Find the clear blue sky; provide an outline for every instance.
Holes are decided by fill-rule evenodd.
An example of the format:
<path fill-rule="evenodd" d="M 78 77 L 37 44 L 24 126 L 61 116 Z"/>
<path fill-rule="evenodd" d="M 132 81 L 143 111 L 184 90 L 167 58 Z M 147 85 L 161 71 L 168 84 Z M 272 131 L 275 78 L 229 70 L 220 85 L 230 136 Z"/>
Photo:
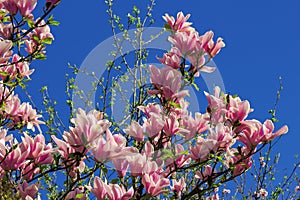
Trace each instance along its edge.
<path fill-rule="evenodd" d="M 287 2 L 276 0 L 262 1 L 258 0 L 248 1 L 229 0 L 225 1 L 206 1 L 192 0 L 188 1 L 178 0 L 158 0 L 154 13 L 156 21 L 155 26 L 163 26 L 163 21 L 160 17 L 166 13 L 174 15 L 179 11 L 192 14 L 190 19 L 200 33 L 212 29 L 216 35 L 224 38 L 226 46 L 215 59 L 216 64 L 221 72 L 227 90 L 233 94 L 239 94 L 241 98 L 248 99 L 255 110 L 251 117 L 263 120 L 269 117 L 268 110 L 273 108 L 276 97 L 276 92 L 279 86 L 278 77 L 282 76 L 284 89 L 282 93 L 277 112 L 277 116 L 280 121 L 276 126 L 287 124 L 290 129 L 289 133 L 282 138 L 275 151 L 281 152 L 281 167 L 292 165 L 293 155 L 300 152 L 298 127 L 300 123 L 300 105 L 300 88 L 299 65 L 300 27 L 299 23 L 300 17 L 300 0 L 291 0 Z M 79 66 L 90 51 L 102 41 L 111 36 L 110 27 L 108 23 L 108 17 L 105 11 L 107 7 L 102 0 L 78 1 L 63 0 L 61 4 L 54 12 L 55 18 L 61 22 L 61 26 L 52 28 L 55 37 L 54 44 L 47 49 L 48 59 L 44 61 L 34 62 L 33 66 L 36 70 L 32 76 L 33 80 L 30 84 L 29 91 L 39 98 L 36 90 L 45 85 L 49 85 L 49 92 L 59 103 L 59 111 L 62 112 L 66 109 L 64 95 L 65 80 L 64 76 L 67 71 L 67 62 Z M 146 0 L 120 0 L 115 2 L 115 10 L 124 18 L 134 4 L 145 8 Z M 38 1 L 41 7 L 42 1 Z"/>

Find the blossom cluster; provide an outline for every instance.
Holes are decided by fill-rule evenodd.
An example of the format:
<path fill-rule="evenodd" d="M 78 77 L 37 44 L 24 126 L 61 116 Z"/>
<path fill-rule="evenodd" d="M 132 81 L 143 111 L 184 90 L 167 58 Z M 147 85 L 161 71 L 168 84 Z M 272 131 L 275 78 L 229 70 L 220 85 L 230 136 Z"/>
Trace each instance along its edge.
<path fill-rule="evenodd" d="M 85 111 L 79 108 L 75 117 L 71 119 L 71 126 L 60 135 L 54 134 L 50 137 L 51 142 L 47 142 L 39 125 L 44 123 L 38 119 L 42 117 L 29 103 L 20 103 L 20 99 L 13 92 L 15 86 L 10 83 L 18 83 L 33 73 L 33 69 L 29 69 L 30 60 L 40 58 L 44 55 L 45 44 L 53 40 L 48 23 L 40 18 L 34 19 L 32 12 L 36 5 L 36 0 L 4 0 L 0 5 L 4 11 L 0 25 L 0 50 L 1 78 L 0 97 L 1 101 L 0 154 L 0 175 L 3 179 L 15 179 L 15 192 L 23 199 L 31 199 L 38 198 L 38 193 L 41 186 L 37 180 L 40 176 L 63 169 L 71 186 L 64 195 L 65 199 L 87 199 L 90 193 L 98 199 L 138 199 L 156 197 L 167 195 L 174 198 L 188 199 L 197 194 L 201 194 L 208 199 L 219 199 L 218 193 L 208 197 L 205 192 L 217 191 L 219 185 L 244 173 L 252 166 L 251 158 L 259 151 L 259 147 L 264 145 L 288 131 L 287 125 L 276 131 L 271 120 L 262 122 L 247 117 L 252 110 L 249 101 L 224 93 L 216 86 L 214 95 L 204 92 L 209 104 L 205 113 L 191 113 L 188 109 L 189 102 L 184 98 L 189 94 L 185 87 L 194 84 L 194 77 L 203 72 L 213 72 L 214 68 L 205 66 L 225 45 L 221 37 L 213 42 L 213 32 L 209 31 L 201 35 L 186 21 L 190 18 L 179 12 L 176 19 L 167 14 L 163 17 L 167 23 L 165 27 L 171 32 L 169 40 L 172 45 L 171 50 L 158 59 L 166 67 L 160 68 L 149 66 L 150 78 L 153 87 L 147 92 L 156 100 L 143 105 L 138 106 L 139 117 L 131 121 L 126 128 L 117 132 L 112 131 L 113 122 L 106 119 L 105 114 L 97 110 Z M 2 20 L 8 16 L 14 17 L 18 14 L 31 25 L 26 31 L 9 20 Z M 9 131 L 28 129 L 34 131 L 36 126 L 41 132 L 34 136 L 22 131 L 20 141 Z M 21 40 L 25 46 L 24 51 L 30 55 L 31 59 L 19 53 L 13 53 L 13 49 Z M 46 9 L 51 9 L 57 5 L 59 1 L 47 0 Z M 256 196 L 264 197 L 269 194 L 263 188 Z M 223 194 L 229 194 L 230 190 L 224 189 Z"/>

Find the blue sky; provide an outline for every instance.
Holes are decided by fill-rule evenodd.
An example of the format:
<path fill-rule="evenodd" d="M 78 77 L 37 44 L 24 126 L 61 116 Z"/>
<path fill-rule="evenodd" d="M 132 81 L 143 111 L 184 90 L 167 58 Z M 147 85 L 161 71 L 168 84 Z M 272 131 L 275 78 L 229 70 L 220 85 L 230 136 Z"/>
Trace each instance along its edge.
<path fill-rule="evenodd" d="M 220 36 L 224 38 L 226 46 L 214 60 L 222 75 L 227 91 L 233 94 L 238 94 L 244 99 L 248 99 L 255 111 L 250 117 L 263 120 L 269 117 L 268 110 L 273 108 L 276 97 L 276 92 L 279 86 L 278 76 L 282 76 L 284 89 L 282 93 L 277 112 L 277 118 L 279 118 L 278 128 L 282 125 L 287 124 L 290 130 L 288 134 L 283 137 L 275 150 L 281 153 L 281 167 L 292 167 L 293 155 L 300 152 L 299 142 L 300 138 L 298 131 L 300 109 L 299 104 L 300 95 L 299 90 L 300 83 L 299 72 L 299 63 L 300 29 L 299 25 L 300 15 L 299 11 L 300 2 L 296 0 L 285 2 L 277 0 L 265 1 L 254 0 L 248 2 L 235 0 L 219 1 L 206 1 L 192 0 L 188 1 L 178 0 L 159 0 L 154 10 L 155 26 L 164 26 L 161 16 L 167 13 L 174 15 L 179 11 L 192 14 L 190 20 L 199 32 L 203 33 L 208 30 L 213 30 L 216 36 Z M 54 16 L 62 24 L 52 29 L 55 39 L 54 44 L 47 49 L 48 59 L 44 61 L 39 61 L 32 64 L 36 70 L 32 77 L 29 89 L 36 99 L 40 98 L 36 90 L 45 85 L 49 85 L 49 94 L 59 102 L 58 109 L 62 114 L 66 108 L 64 91 L 65 85 L 65 73 L 70 72 L 67 68 L 68 63 L 80 65 L 91 50 L 102 41 L 111 36 L 104 0 L 90 0 L 85 3 L 81 1 L 71 1 L 63 0 L 60 6 L 55 9 Z M 135 4 L 144 9 L 148 1 L 144 0 L 124 0 L 115 2 L 115 10 L 123 19 Z M 43 6 L 40 0 L 38 6 Z"/>

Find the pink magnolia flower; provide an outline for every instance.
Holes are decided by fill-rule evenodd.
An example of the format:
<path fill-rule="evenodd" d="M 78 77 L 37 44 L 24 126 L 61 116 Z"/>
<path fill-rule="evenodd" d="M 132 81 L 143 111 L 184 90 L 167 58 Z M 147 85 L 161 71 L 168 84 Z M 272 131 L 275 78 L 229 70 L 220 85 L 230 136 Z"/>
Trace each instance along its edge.
<path fill-rule="evenodd" d="M 242 121 L 240 126 L 239 126 L 234 130 L 238 136 L 238 140 L 246 145 L 248 149 L 251 149 L 255 147 L 259 144 L 265 142 L 271 141 L 272 140 L 276 137 L 286 133 L 288 132 L 288 127 L 284 126 L 278 130 L 278 131 L 273 134 L 274 126 L 273 122 L 270 120 L 266 120 L 262 125 L 259 121 L 255 120 L 249 120 L 245 121 Z"/>
<path fill-rule="evenodd" d="M 216 173 L 215 169 L 213 172 L 213 168 L 209 165 L 207 165 L 204 167 L 204 171 L 200 170 L 202 171 L 197 171 L 195 177 L 195 178 L 199 179 L 203 181 L 207 181 L 209 178 L 213 179 L 215 178 L 214 174 Z"/>
<path fill-rule="evenodd" d="M 274 128 L 274 123 L 270 120 L 266 120 L 263 125 L 263 129 L 264 135 L 263 140 L 267 142 L 272 140 L 277 137 L 283 134 L 286 134 L 288 131 L 288 126 L 286 126 L 286 125 L 282 127 L 273 134 Z"/>
<path fill-rule="evenodd" d="M 108 129 L 106 132 L 106 138 L 102 137 L 102 136 L 97 140 L 95 142 L 92 149 L 92 153 L 97 161 L 100 162 L 106 162 L 113 159 L 117 159 L 126 156 L 130 156 L 133 150 L 131 147 L 126 147 L 126 139 L 120 134 L 118 134 L 112 135 L 110 131 Z"/>
<path fill-rule="evenodd" d="M 0 24 L 0 35 L 5 39 L 10 39 L 13 33 L 13 28 L 12 23 L 7 24 L 1 23 Z"/>
<path fill-rule="evenodd" d="M 44 124 L 44 122 L 37 119 L 41 117 L 41 115 L 37 114 L 36 110 L 32 108 L 32 107 L 28 102 L 26 103 L 22 103 L 19 108 L 17 116 L 14 116 L 14 123 L 20 123 L 24 126 L 26 125 L 28 130 L 29 129 L 35 132 L 35 127 L 34 129 L 35 125 L 39 130 L 41 133 L 41 130 L 39 124 Z"/>
<path fill-rule="evenodd" d="M 21 61 L 21 58 L 16 54 L 14 54 L 12 59 L 12 63 L 15 63 L 13 64 L 7 65 L 0 68 L 1 71 L 7 74 L 8 75 L 0 75 L 3 81 L 13 80 L 16 78 L 22 78 L 26 76 L 28 79 L 30 74 L 31 75 L 34 71 L 34 69 L 30 70 L 29 68 L 29 64 L 27 62 L 23 61 Z"/>
<path fill-rule="evenodd" d="M 170 113 L 166 118 L 165 120 L 165 124 L 163 128 L 164 132 L 167 136 L 172 136 L 176 134 L 176 133 L 180 131 L 180 127 L 179 120 L 178 116 L 174 113 Z"/>
<path fill-rule="evenodd" d="M 181 193 L 184 192 L 185 192 L 186 188 L 186 183 L 184 177 L 181 177 L 178 181 L 175 179 L 172 180 L 173 185 L 171 187 L 172 190 L 175 191 L 178 196 L 181 196 Z"/>
<path fill-rule="evenodd" d="M 170 53 L 165 53 L 163 57 L 164 58 L 157 58 L 162 64 L 172 67 L 173 69 L 177 69 L 181 67 L 181 60 L 180 56 L 173 52 L 168 52 Z"/>
<path fill-rule="evenodd" d="M 23 200 L 31 200 L 35 199 L 36 195 L 38 194 L 39 186 L 38 184 L 33 184 L 29 185 L 28 183 L 24 182 L 21 184 L 19 183 L 17 188 L 19 193 L 21 196 Z"/>
<path fill-rule="evenodd" d="M 130 200 L 134 193 L 134 190 L 132 186 L 127 192 L 126 189 L 125 190 L 124 186 L 120 186 L 116 184 L 109 184 L 109 190 L 107 191 L 107 195 L 110 200 Z"/>
<path fill-rule="evenodd" d="M 152 114 L 153 113 L 159 115 L 161 115 L 162 111 L 162 110 L 159 104 L 150 103 L 145 106 L 138 106 L 139 110 L 140 110 L 148 116 L 146 117 L 150 117 Z"/>
<path fill-rule="evenodd" d="M 153 138 L 160 134 L 160 131 L 163 129 L 165 122 L 162 120 L 160 115 L 155 115 L 153 114 L 148 120 L 144 122 L 143 127 L 144 127 L 146 131 L 146 135 L 151 138 Z"/>
<path fill-rule="evenodd" d="M 31 162 L 32 163 L 27 163 L 23 165 L 22 164 L 21 170 L 22 168 L 21 172 L 22 178 L 27 181 L 32 179 L 36 174 L 40 173 L 40 168 L 35 163 Z"/>
<path fill-rule="evenodd" d="M 208 112 L 211 116 L 211 122 L 214 124 L 222 123 L 226 121 L 226 111 L 227 113 L 226 104 L 224 99 L 221 95 L 221 90 L 219 87 L 215 87 L 215 91 L 214 95 L 208 94 L 210 93 L 204 92 L 204 94 L 205 94 L 209 104 L 208 109 L 209 109 Z"/>
<path fill-rule="evenodd" d="M 187 58 L 194 50 L 196 46 L 197 38 L 197 33 L 193 33 L 189 34 L 185 32 L 178 32 L 173 35 L 175 36 L 170 36 L 168 39 L 174 46 L 176 53 L 178 50 L 179 55 L 185 58 Z M 174 50 L 173 51 L 174 53 Z"/>
<path fill-rule="evenodd" d="M 183 97 L 187 95 L 189 91 L 185 90 L 180 90 L 182 76 L 180 72 L 169 67 L 161 69 L 159 69 L 156 67 L 150 64 L 149 69 L 150 73 L 151 73 L 150 77 L 151 83 L 155 86 L 156 90 L 149 91 L 150 94 L 160 94 L 162 99 L 169 100 L 173 98 L 177 98 L 178 99 Z"/>
<path fill-rule="evenodd" d="M 25 17 L 29 16 L 36 6 L 37 2 L 37 0 L 21 0 L 17 1 L 17 6 L 19 10 L 21 15 Z"/>
<path fill-rule="evenodd" d="M 59 139 L 56 136 L 52 135 L 52 138 L 57 145 L 58 147 L 58 151 L 62 157 L 63 165 L 68 166 L 67 171 L 68 175 L 71 177 L 76 178 L 77 176 L 77 172 L 83 172 L 85 167 L 84 158 L 84 157 L 79 158 L 81 159 L 76 158 L 77 160 L 70 155 L 74 155 L 76 153 L 83 154 L 87 152 L 82 150 L 84 150 L 84 147 L 77 148 L 73 146 L 72 147 L 69 143 Z M 68 139 L 63 134 L 63 138 L 66 140 Z"/>
<path fill-rule="evenodd" d="M 129 165 L 127 158 L 114 158 L 112 161 L 118 173 L 118 176 L 121 177 L 125 177 L 126 174 L 128 169 Z"/>
<path fill-rule="evenodd" d="M 27 158 L 30 152 L 30 148 L 25 150 L 21 149 L 17 143 L 16 144 L 12 144 L 6 148 L 13 148 L 12 146 L 15 145 L 17 145 L 17 147 L 10 151 L 9 149 L 8 149 L 8 153 L 5 151 L 0 153 L 0 160 L 2 161 L 0 165 L 3 170 L 15 170 L 19 168 L 23 165 L 24 165 Z"/>
<path fill-rule="evenodd" d="M 146 155 L 136 154 L 136 155 L 129 157 L 128 160 L 130 168 L 130 172 L 133 176 L 138 177 L 136 176 L 141 176 L 143 172 L 143 169 L 147 161 Z"/>
<path fill-rule="evenodd" d="M 238 97 L 233 98 L 230 94 L 229 99 L 229 101 L 227 107 L 227 111 L 226 116 L 233 122 L 238 121 L 242 121 L 247 117 L 249 113 L 253 111 L 254 110 L 250 108 L 250 104 L 247 100 L 243 101 Z"/>
<path fill-rule="evenodd" d="M 5 108 L 5 111 L 4 112 L 10 117 L 15 118 L 13 117 L 18 116 L 18 113 L 20 105 L 20 98 L 19 100 L 18 95 L 14 95 L 13 93 L 9 96 L 7 96 L 9 94 L 5 94 L 2 96 L 6 97 L 5 96 L 7 97 Z"/>
<path fill-rule="evenodd" d="M 12 51 L 9 49 L 11 49 L 13 45 L 11 41 L 7 40 L 0 40 L 0 64 L 4 64 L 7 63 L 7 62 L 10 58 L 12 54 Z"/>
<path fill-rule="evenodd" d="M 204 139 L 203 137 L 199 136 L 198 136 L 197 140 L 194 146 L 191 146 L 190 149 L 191 154 L 190 155 L 191 159 L 196 160 L 203 160 L 207 159 L 207 156 L 212 152 L 216 152 L 216 151 L 218 148 L 218 141 L 213 139 Z"/>
<path fill-rule="evenodd" d="M 89 190 L 96 196 L 97 200 L 102 200 L 106 199 L 106 197 L 111 200 L 127 200 L 131 198 L 133 196 L 134 192 L 133 188 L 131 187 L 127 192 L 126 189 L 125 190 L 124 186 L 120 186 L 116 184 L 110 184 L 108 185 L 106 181 L 107 180 L 103 181 L 98 177 L 95 177 L 94 182 L 93 189 L 92 187 L 88 187 Z"/>
<path fill-rule="evenodd" d="M 126 129 L 124 129 L 124 132 L 129 135 L 133 137 L 136 141 L 140 142 L 144 140 L 144 131 L 145 133 L 144 129 L 138 122 L 134 121 L 135 122 L 132 122 L 130 126 Z"/>
<path fill-rule="evenodd" d="M 92 187 L 88 187 L 89 190 L 96 196 L 97 200 L 104 200 L 108 191 L 108 186 L 105 179 L 105 181 L 102 181 L 99 177 L 95 177 L 94 181 L 93 188 Z"/>
<path fill-rule="evenodd" d="M 189 20 L 190 14 L 187 14 L 185 17 L 184 14 L 182 12 L 178 12 L 176 21 L 174 18 L 175 17 L 170 16 L 167 14 L 166 13 L 164 17 L 163 15 L 163 19 L 167 22 L 171 29 L 171 30 L 175 32 L 175 31 L 186 32 L 190 32 L 194 31 L 194 27 L 193 29 L 190 25 L 193 23 L 187 22 L 188 18 Z"/>
<path fill-rule="evenodd" d="M 46 145 L 44 136 L 41 134 L 37 135 L 34 139 L 25 133 L 24 134 L 24 138 L 22 138 L 22 142 L 20 146 L 20 148 L 24 150 L 26 149 L 30 149 L 30 154 L 29 152 L 28 158 L 37 160 L 36 161 L 36 163 L 41 164 L 49 164 L 52 162 L 53 158 L 51 154 L 54 150 L 53 148 L 52 150 L 52 144 L 50 143 Z"/>
<path fill-rule="evenodd" d="M 2 3 L 6 10 L 8 10 L 10 14 L 15 15 L 17 14 L 18 10 L 18 5 L 17 7 L 18 1 L 16 0 L 3 0 Z"/>
<path fill-rule="evenodd" d="M 217 141 L 216 145 L 214 149 L 221 149 L 224 151 L 228 149 L 230 147 L 235 143 L 235 140 L 233 138 L 233 134 L 231 129 L 223 124 L 217 124 L 215 128 L 214 129 L 210 129 L 209 135 L 208 135 L 207 139 L 211 139 Z"/>
<path fill-rule="evenodd" d="M 50 28 L 46 23 L 43 19 L 38 25 L 32 32 L 33 33 L 28 34 L 29 39 L 28 37 L 27 39 L 28 41 L 32 41 L 26 44 L 28 52 L 31 49 L 35 49 L 36 45 L 38 45 L 38 41 L 36 41 L 34 37 L 36 37 L 40 40 L 49 39 L 54 39 L 53 35 L 51 33 Z M 40 19 L 36 19 L 36 23 L 38 20 Z M 38 49 L 41 50 L 43 49 Z"/>
<path fill-rule="evenodd" d="M 165 192 L 163 189 L 164 188 L 169 186 L 170 184 L 170 183 L 169 179 L 165 178 L 162 176 L 155 172 L 154 173 L 148 174 L 144 174 L 142 178 L 142 183 L 144 186 L 146 190 L 147 194 L 151 194 L 152 197 L 156 196 Z"/>
<path fill-rule="evenodd" d="M 181 131 L 181 135 L 183 135 L 187 141 L 188 140 L 189 140 L 196 136 L 196 134 L 199 134 L 208 130 L 209 126 L 209 118 L 208 114 L 203 114 L 196 112 L 195 114 L 195 118 L 190 115 L 186 115 L 181 117 L 180 125 L 183 126 L 185 131 Z"/>
<path fill-rule="evenodd" d="M 218 38 L 216 43 L 214 43 L 213 39 L 214 33 L 211 31 L 209 31 L 204 34 L 204 35 L 199 37 L 198 44 L 199 45 L 204 49 L 209 56 L 213 58 L 216 54 L 218 54 L 221 48 L 225 47 L 225 43 L 224 43 L 222 38 Z"/>
<path fill-rule="evenodd" d="M 233 171 L 232 174 L 233 176 L 237 176 L 243 173 L 251 167 L 252 165 L 251 156 L 253 155 L 248 155 L 251 153 L 248 148 L 244 146 L 239 150 L 235 148 L 232 148 L 228 150 L 226 156 L 225 154 L 226 159 L 225 163 L 229 169 L 229 167 L 233 167 Z"/>
<path fill-rule="evenodd" d="M 86 195 L 83 187 L 78 187 L 80 188 L 75 188 L 73 191 L 69 192 L 65 199 L 68 200 L 85 200 L 87 199 L 87 195 Z M 81 198 L 77 198 L 76 195 L 78 194 L 83 194 L 83 196 Z"/>
<path fill-rule="evenodd" d="M 79 108 L 75 118 L 71 119 L 71 122 L 74 123 L 75 127 L 70 127 L 70 132 L 65 132 L 65 135 L 67 140 L 70 144 L 71 146 L 78 147 L 83 146 L 87 148 L 91 148 L 92 147 L 92 143 L 96 141 L 110 126 L 112 124 L 107 120 L 103 120 L 103 115 L 100 111 L 93 110 L 86 114 L 85 111 Z"/>

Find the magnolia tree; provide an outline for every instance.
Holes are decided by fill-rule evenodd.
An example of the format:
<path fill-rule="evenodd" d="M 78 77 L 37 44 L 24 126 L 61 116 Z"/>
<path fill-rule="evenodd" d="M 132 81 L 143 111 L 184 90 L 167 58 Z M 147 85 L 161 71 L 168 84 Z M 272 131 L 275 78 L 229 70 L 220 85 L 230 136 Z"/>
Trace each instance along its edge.
<path fill-rule="evenodd" d="M 291 199 L 296 196 L 299 186 L 293 191 L 287 189 L 293 181 L 299 182 L 295 175 L 296 167 L 281 185 L 274 187 L 270 192 L 267 178 L 273 175 L 276 162 L 271 164 L 270 153 L 273 146 L 272 140 L 288 132 L 287 126 L 274 130 L 275 110 L 272 111 L 272 119 L 261 122 L 255 119 L 247 119 L 248 114 L 253 111 L 248 101 L 225 93 L 216 86 L 214 94 L 205 93 L 208 103 L 206 112 L 189 112 L 186 87 L 192 86 L 198 89 L 195 79 L 201 72 L 210 73 L 216 69 L 207 65 L 225 45 L 221 37 L 214 41 L 212 30 L 202 35 L 195 30 L 188 21 L 190 15 L 185 15 L 180 11 L 175 18 L 166 14 L 163 18 L 166 22 L 163 30 L 170 33 L 168 39 L 172 48 L 157 59 L 165 66 L 161 69 L 153 65 L 147 66 L 144 63 L 149 54 L 145 48 L 142 35 L 147 21 L 153 22 L 151 15 L 155 1 L 151 0 L 144 18 L 140 17 L 140 11 L 136 6 L 128 16 L 127 29 L 120 21 L 120 17 L 113 13 L 112 1 L 106 1 L 110 22 L 115 40 L 116 51 L 112 53 L 116 59 L 107 62 L 107 77 L 103 79 L 96 78 L 95 88 L 101 86 L 101 102 L 97 109 L 86 110 L 80 108 L 74 111 L 71 93 L 79 95 L 84 94 L 74 83 L 74 78 L 69 76 L 67 83 L 68 104 L 71 108 L 70 127 L 62 131 L 62 124 L 55 109 L 55 103 L 48 97 L 47 88 L 43 88 L 45 110 L 44 114 L 30 103 L 21 101 L 15 90 L 20 87 L 25 90 L 25 83 L 30 80 L 29 76 L 35 71 L 29 66 L 33 60 L 42 60 L 46 58 L 45 51 L 46 45 L 51 45 L 53 38 L 49 26 L 58 24 L 50 14 L 53 9 L 59 6 L 60 0 L 46 0 L 41 17 L 32 15 L 38 0 L 2 0 L 0 4 L 1 9 L 0 16 L 0 74 L 1 78 L 0 87 L 1 122 L 0 135 L 0 196 L 5 199 L 85 199 L 199 199 L 252 198 L 256 199 L 270 197 L 277 199 L 280 195 Z M 133 97 L 127 104 L 123 120 L 119 121 L 114 120 L 108 107 L 114 102 L 114 94 L 117 90 L 122 91 L 112 74 L 113 70 L 129 73 L 133 81 Z M 129 40 L 128 33 L 129 28 L 136 28 L 135 36 L 137 45 L 132 68 L 126 54 L 122 50 L 122 41 L 116 38 L 116 28 L 124 34 L 122 40 Z M 237 180 L 244 179 L 247 171 L 253 167 L 254 187 L 247 187 Z M 117 65 L 116 54 L 121 55 L 123 67 Z M 74 73 L 78 74 L 80 70 L 74 67 Z M 151 84 L 144 84 L 149 77 Z M 143 70 L 147 71 L 150 77 L 146 76 Z M 85 73 L 90 77 L 94 74 Z M 254 159 L 256 154 L 260 159 Z M 265 154 L 264 147 L 268 147 Z M 90 105 L 87 99 L 85 104 Z"/>

